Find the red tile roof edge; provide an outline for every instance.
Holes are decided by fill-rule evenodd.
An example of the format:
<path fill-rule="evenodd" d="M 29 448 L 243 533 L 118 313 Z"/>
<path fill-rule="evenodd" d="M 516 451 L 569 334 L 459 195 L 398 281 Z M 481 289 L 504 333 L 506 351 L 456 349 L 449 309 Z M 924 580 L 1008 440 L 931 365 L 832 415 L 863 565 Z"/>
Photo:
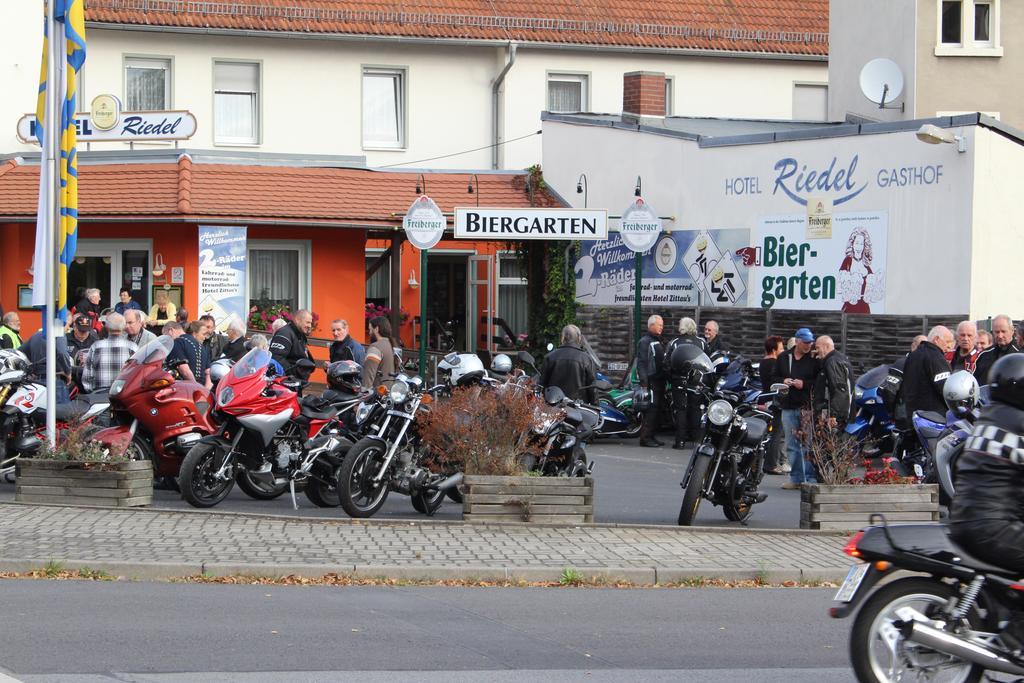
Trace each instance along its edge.
<path fill-rule="evenodd" d="M 801 29 L 797 23 L 741 24 L 743 17 L 733 19 L 733 25 L 716 25 L 703 18 L 688 24 L 636 20 L 633 16 L 617 17 L 610 7 L 590 15 L 578 4 L 567 5 L 575 14 L 559 14 L 556 6 L 552 17 L 510 13 L 507 3 L 502 14 L 492 2 L 478 7 L 458 8 L 449 3 L 438 3 L 433 11 L 407 11 L 368 4 L 311 2 L 307 0 L 250 0 L 246 2 L 197 2 L 193 0 L 90 0 L 86 9 L 87 20 L 98 23 L 151 26 L 175 26 L 227 30 L 337 34 L 364 37 L 415 37 L 469 40 L 496 40 L 546 44 L 648 47 L 655 49 L 703 49 L 727 52 L 813 55 L 828 56 L 827 2 L 818 1 L 825 14 L 824 25 Z M 750 0 L 748 7 L 735 8 L 740 12 L 764 9 L 759 0 Z M 807 9 L 803 4 L 791 1 L 792 8 Z"/>

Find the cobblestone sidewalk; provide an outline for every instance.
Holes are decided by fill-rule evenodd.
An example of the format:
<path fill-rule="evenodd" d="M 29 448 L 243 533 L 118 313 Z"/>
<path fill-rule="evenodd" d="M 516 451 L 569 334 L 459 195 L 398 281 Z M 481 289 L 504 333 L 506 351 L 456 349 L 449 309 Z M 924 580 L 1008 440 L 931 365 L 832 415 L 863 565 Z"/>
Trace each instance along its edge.
<path fill-rule="evenodd" d="M 165 578 L 206 573 L 214 575 L 246 574 L 320 576 L 329 573 L 408 579 L 556 580 L 564 568 L 574 568 L 583 575 L 615 578 L 638 584 L 666 583 L 699 576 L 728 579 L 761 577 L 771 581 L 842 579 L 851 563 L 841 552 L 845 536 L 811 532 L 715 530 L 599 525 L 568 527 L 509 524 L 472 524 L 434 521 L 404 522 L 294 519 L 223 513 L 81 508 L 0 504 L 0 571 L 24 571 L 54 560 L 69 568 L 84 566 L 134 578 Z"/>

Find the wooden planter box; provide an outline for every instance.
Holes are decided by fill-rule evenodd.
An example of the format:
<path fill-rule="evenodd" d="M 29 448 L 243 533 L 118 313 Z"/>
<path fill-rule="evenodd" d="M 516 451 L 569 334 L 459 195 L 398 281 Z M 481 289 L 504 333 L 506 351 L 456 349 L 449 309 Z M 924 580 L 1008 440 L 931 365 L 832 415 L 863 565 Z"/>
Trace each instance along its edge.
<path fill-rule="evenodd" d="M 152 463 L 148 461 L 133 461 L 117 463 L 93 463 L 49 460 L 19 459 L 16 468 L 16 501 L 30 503 L 91 505 L 113 507 L 126 507 L 148 505 L 153 501 L 153 472 Z"/>
<path fill-rule="evenodd" d="M 888 522 L 937 522 L 939 518 L 939 497 L 938 486 L 934 484 L 904 485 L 840 485 L 804 484 L 801 489 L 800 529 L 842 530 L 859 530 L 868 525 L 870 516 L 874 513 L 884 514 Z"/>
<path fill-rule="evenodd" d="M 466 475 L 462 485 L 463 501 L 463 516 L 466 521 L 488 522 L 493 521 L 520 521 L 542 523 L 577 523 L 593 521 L 593 502 L 594 482 L 592 477 L 573 478 L 555 477 Z"/>

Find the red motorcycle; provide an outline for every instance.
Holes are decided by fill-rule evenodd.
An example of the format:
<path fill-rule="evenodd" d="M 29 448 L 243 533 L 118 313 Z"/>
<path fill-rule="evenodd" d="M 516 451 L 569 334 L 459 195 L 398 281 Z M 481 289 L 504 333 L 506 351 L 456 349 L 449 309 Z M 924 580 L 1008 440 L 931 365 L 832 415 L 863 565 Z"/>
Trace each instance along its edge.
<path fill-rule="evenodd" d="M 220 427 L 216 433 L 203 438 L 192 447 L 182 464 L 179 483 L 183 498 L 195 507 L 203 508 L 215 506 L 226 497 L 236 481 L 251 496 L 250 487 L 259 487 L 269 499 L 291 488 L 294 505 L 295 484 L 304 484 L 307 497 L 320 507 L 337 507 L 336 473 L 350 444 L 342 435 L 345 429 L 337 417 L 338 410 L 322 399 L 311 397 L 300 399 L 298 392 L 305 380 L 285 377 L 271 379 L 265 374 L 271 357 L 266 350 L 253 349 L 234 365 L 218 384 L 213 419 Z"/>
<path fill-rule="evenodd" d="M 165 367 L 165 362 L 173 346 L 173 340 L 167 336 L 161 336 L 137 351 L 124 366 L 109 388 L 112 427 L 98 431 L 93 438 L 114 451 L 125 450 L 131 459 L 153 461 L 155 476 L 177 477 L 183 458 L 201 438 L 215 431 L 209 419 L 213 400 L 209 390 L 195 382 L 177 380 Z"/>

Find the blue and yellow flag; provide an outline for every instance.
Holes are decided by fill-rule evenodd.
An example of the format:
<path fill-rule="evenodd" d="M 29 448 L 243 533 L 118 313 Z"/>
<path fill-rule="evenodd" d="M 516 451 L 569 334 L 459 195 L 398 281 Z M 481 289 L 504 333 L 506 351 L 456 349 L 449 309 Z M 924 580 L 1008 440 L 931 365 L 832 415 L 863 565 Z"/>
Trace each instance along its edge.
<path fill-rule="evenodd" d="M 76 251 L 78 210 L 77 123 L 76 118 L 78 77 L 86 57 L 86 46 L 84 12 L 84 0 L 50 0 L 54 5 L 56 33 L 52 38 L 59 50 L 56 70 L 59 82 L 54 84 L 54 95 L 60 99 L 60 118 L 58 131 L 60 151 L 58 169 L 60 184 L 56 199 L 59 205 L 60 224 L 57 230 L 58 271 L 56 275 L 56 310 L 62 321 L 67 319 L 67 272 Z M 44 163 L 40 175 L 40 196 L 34 268 L 35 281 L 41 285 L 46 281 L 41 278 L 53 277 L 51 266 L 55 260 L 53 254 L 41 254 L 46 221 L 44 212 L 53 210 L 45 202 L 47 184 L 53 180 L 46 176 Z M 41 144 L 45 145 L 45 127 L 51 125 L 46 116 L 47 91 L 52 87 L 48 82 L 48 58 L 51 37 L 45 34 L 37 107 L 37 135 Z M 53 304 L 45 301 L 44 287 L 36 285 L 33 292 L 33 303 Z"/>

